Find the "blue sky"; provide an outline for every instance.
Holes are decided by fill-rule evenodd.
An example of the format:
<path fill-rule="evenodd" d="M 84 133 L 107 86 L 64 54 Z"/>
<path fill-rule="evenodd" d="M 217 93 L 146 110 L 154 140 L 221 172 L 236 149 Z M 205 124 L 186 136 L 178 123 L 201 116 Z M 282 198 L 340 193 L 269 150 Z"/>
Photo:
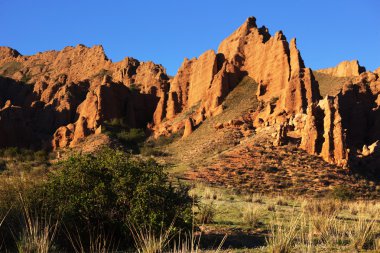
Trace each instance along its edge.
<path fill-rule="evenodd" d="M 83 44 L 90 46 L 99 44 L 103 45 L 108 57 L 114 61 L 118 61 L 129 55 L 143 61 L 151 60 L 166 67 L 169 74 L 174 75 L 185 57 L 190 58 L 198 56 L 208 49 L 217 49 L 220 42 L 237 28 L 250 16 L 256 16 L 258 25 L 266 25 L 272 34 L 281 29 L 288 38 L 296 37 L 299 48 L 307 66 L 315 69 L 333 66 L 344 60 L 357 59 L 371 71 L 380 66 L 380 0 L 323 0 L 313 1 L 307 0 L 279 1 L 233 0 L 191 0 L 187 1 L 171 0 L 150 1 L 128 0 L 91 1 L 85 0 L 44 0 L 38 1 L 0 0 L 0 45 L 12 47 L 27 55 L 42 51 L 54 49 L 59 50 L 69 45 Z"/>

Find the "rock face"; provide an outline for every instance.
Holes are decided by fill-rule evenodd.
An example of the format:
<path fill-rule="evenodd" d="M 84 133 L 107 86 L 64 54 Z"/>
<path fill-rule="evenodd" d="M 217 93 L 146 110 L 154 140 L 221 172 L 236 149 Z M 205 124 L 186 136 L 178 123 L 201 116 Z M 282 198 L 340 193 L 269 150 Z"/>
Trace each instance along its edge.
<path fill-rule="evenodd" d="M 276 100 L 275 108 L 262 120 L 285 121 L 282 116 L 287 117 L 299 112 L 305 112 L 308 105 L 318 100 L 320 96 L 317 84 L 310 69 L 305 68 L 303 61 L 297 48 L 295 39 L 288 43 L 282 32 L 278 32 L 272 37 L 266 27 L 257 28 L 256 19 L 251 17 L 239 28 L 221 43 L 217 53 L 211 50 L 206 52 L 199 57 L 190 60 L 185 59 L 177 74 L 170 83 L 171 83 L 167 101 L 162 101 L 159 111 L 166 115 L 167 123 L 154 126 L 155 135 L 168 134 L 176 131 L 184 126 L 184 120 L 174 120 L 179 114 L 190 111 L 195 125 L 199 125 L 207 118 L 218 114 L 223 111 L 222 103 L 227 94 L 246 76 L 253 78 L 259 85 L 259 90 L 257 95 L 260 100 L 266 103 Z"/>
<path fill-rule="evenodd" d="M 192 119 L 190 118 L 185 121 L 184 131 L 183 138 L 185 138 L 191 134 L 194 130 L 194 124 Z"/>
<path fill-rule="evenodd" d="M 30 56 L 23 56 L 15 50 L 0 46 L 0 107 L 4 107 L 6 103 L 13 105 L 1 109 L 0 129 L 20 129 L 17 131 L 42 142 L 38 144 L 55 148 L 70 146 L 74 146 L 84 138 L 89 135 L 99 132 L 104 121 L 116 118 L 124 118 L 130 127 L 146 127 L 147 123 L 153 121 L 153 116 L 161 97 L 165 96 L 169 87 L 168 78 L 163 67 L 151 62 L 142 63 L 132 58 L 127 58 L 120 62 L 112 63 L 106 56 L 101 45 L 90 48 L 80 45 L 73 47 L 67 47 L 60 51 L 50 51 Z M 0 146 L 27 145 L 38 142 L 31 141 L 14 134 L 9 134 L 5 130 L 0 132 Z M 13 117 L 11 112 L 15 111 Z"/>
<path fill-rule="evenodd" d="M 359 63 L 356 59 L 351 61 L 344 61 L 338 64 L 336 67 L 323 69 L 317 70 L 318 72 L 338 77 L 349 77 L 358 76 L 362 73 L 365 72 L 365 68 L 359 65 Z"/>
<path fill-rule="evenodd" d="M 197 58 L 185 59 L 175 76 L 170 79 L 162 66 L 151 62 L 142 62 L 130 57 L 115 63 L 108 59 L 101 46 L 87 47 L 82 45 L 67 47 L 60 51 L 50 51 L 26 57 L 15 50 L 7 47 L 0 47 L 0 146 L 15 146 L 45 145 L 55 149 L 76 146 L 89 136 L 101 133 L 104 122 L 122 118 L 130 128 L 148 128 L 154 137 L 184 131 L 183 138 L 187 138 L 207 119 L 222 113 L 225 109 L 225 98 L 245 78 L 252 80 L 258 85 L 257 94 L 251 94 L 259 105 L 237 119 L 229 119 L 214 127 L 218 130 L 230 127 L 247 130 L 242 136 L 251 136 L 254 131 L 269 127 L 277 129 L 273 142 L 275 146 L 285 145 L 289 141 L 296 139 L 300 140 L 300 148 L 331 163 L 343 166 L 366 166 L 373 169 L 380 167 L 380 153 L 377 148 L 380 137 L 380 71 L 368 72 L 355 61 L 346 61 L 333 68 L 318 70 L 322 74 L 338 77 L 348 77 L 349 82 L 338 87 L 335 95 L 321 98 L 318 84 L 310 69 L 306 68 L 294 38 L 289 42 L 281 31 L 271 35 L 266 27 L 258 27 L 254 18 L 250 16 L 242 26 L 221 42 L 217 51 L 209 50 Z"/>
<path fill-rule="evenodd" d="M 342 127 L 342 120 L 339 109 L 339 98 L 330 97 L 326 97 L 316 105 L 311 105 L 308 110 L 305 129 L 302 134 L 301 144 L 300 147 L 309 153 L 319 155 L 328 162 L 340 165 L 346 165 L 348 161 L 348 156 L 346 148 L 346 144 L 345 133 Z"/>
<path fill-rule="evenodd" d="M 305 128 L 302 134 L 301 148 L 312 154 L 317 154 L 323 157 L 326 161 L 340 165 L 347 165 L 376 168 L 380 166 L 378 155 L 375 151 L 374 143 L 380 140 L 380 114 L 378 102 L 380 84 L 378 76 L 369 72 L 365 72 L 355 79 L 353 83 L 346 84 L 338 95 L 334 97 L 326 97 L 317 104 L 313 104 L 308 108 Z"/>
<path fill-rule="evenodd" d="M 310 69 L 305 69 L 304 63 L 296 46 L 296 41 L 294 38 L 289 44 L 281 31 L 272 36 L 269 33 L 266 27 L 257 28 L 256 19 L 251 16 L 243 25 L 220 44 L 218 52 L 224 55 L 227 60 L 233 63 L 255 80 L 260 86 L 257 96 L 264 101 L 269 101 L 274 98 L 279 98 L 279 102 L 278 111 L 284 110 L 290 114 L 296 112 L 306 110 L 308 103 L 315 101 L 319 98 L 318 87 L 314 80 Z"/>

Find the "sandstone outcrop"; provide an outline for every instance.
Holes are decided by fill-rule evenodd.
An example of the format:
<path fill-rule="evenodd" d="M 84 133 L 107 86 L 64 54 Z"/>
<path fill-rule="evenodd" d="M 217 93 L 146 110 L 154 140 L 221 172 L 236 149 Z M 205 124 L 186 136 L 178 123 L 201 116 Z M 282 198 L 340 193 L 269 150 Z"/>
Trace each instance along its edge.
<path fill-rule="evenodd" d="M 25 114 L 25 122 L 29 122 L 26 132 L 42 141 L 42 145 L 49 146 L 50 138 L 53 148 L 73 146 L 85 137 L 99 131 L 101 125 L 104 121 L 116 118 L 126 118 L 130 127 L 146 127 L 147 123 L 153 121 L 153 116 L 160 98 L 165 96 L 169 87 L 168 78 L 163 67 L 151 62 L 140 62 L 132 58 L 127 58 L 120 62 L 112 63 L 106 56 L 101 45 L 90 48 L 81 45 L 74 47 L 67 47 L 60 51 L 50 51 L 30 56 L 23 56 L 15 50 L 5 47 L 0 47 L 0 76 L 0 104 L 2 108 L 8 100 Z M 0 136 L 0 146 L 19 145 L 18 137 L 14 135 L 8 135 L 5 142 L 5 136 Z M 9 126 L 12 121 L 6 117 L 2 117 L 0 124 Z"/>
<path fill-rule="evenodd" d="M 115 63 L 108 59 L 101 46 L 87 47 L 82 45 L 67 47 L 60 51 L 49 51 L 26 57 L 15 50 L 7 47 L 0 47 L 0 146 L 27 146 L 32 143 L 39 143 L 56 149 L 76 146 L 87 137 L 101 133 L 105 122 L 122 118 L 129 127 L 148 128 L 154 137 L 171 134 L 184 130 L 183 142 L 207 119 L 223 113 L 227 107 L 226 98 L 245 77 L 253 80 L 255 88 L 251 90 L 256 102 L 246 113 L 215 124 L 215 132 L 232 128 L 244 137 L 251 136 L 257 130 L 268 128 L 277 129 L 273 142 L 273 146 L 281 146 L 294 139 L 300 140 L 300 148 L 311 154 L 320 156 L 328 162 L 342 166 L 357 165 L 375 168 L 380 167 L 380 157 L 377 146 L 380 136 L 380 70 L 369 72 L 356 61 L 345 61 L 335 67 L 316 71 L 322 76 L 327 75 L 332 76 L 345 81 L 337 85 L 332 96 L 321 97 L 318 82 L 314 79 L 313 71 L 305 66 L 294 38 L 289 42 L 281 31 L 271 35 L 266 27 L 258 27 L 255 18 L 251 17 L 234 32 L 220 43 L 217 51 L 210 50 L 193 59 L 185 59 L 175 76 L 169 79 L 163 66 L 150 62 L 142 62 L 130 57 Z"/>
<path fill-rule="evenodd" d="M 338 64 L 336 67 L 323 69 L 317 70 L 318 72 L 338 77 L 349 77 L 358 76 L 362 73 L 365 72 L 365 68 L 359 65 L 359 63 L 356 59 L 351 61 L 344 61 Z"/>
<path fill-rule="evenodd" d="M 220 44 L 218 52 L 224 55 L 226 59 L 234 63 L 238 66 L 259 84 L 258 97 L 267 102 L 274 98 L 279 98 L 279 103 L 276 110 L 280 113 L 283 109 L 290 114 L 300 111 L 305 111 L 308 103 L 316 101 L 319 97 L 318 87 L 313 78 L 311 71 L 305 68 L 304 63 L 297 48 L 295 38 L 289 44 L 281 30 L 272 37 L 266 27 L 257 28 L 256 19 L 251 17 L 236 31 Z"/>
<path fill-rule="evenodd" d="M 377 76 L 369 72 L 363 73 L 351 83 L 346 84 L 338 95 L 334 97 L 326 97 L 317 104 L 312 105 L 308 108 L 305 128 L 302 134 L 302 139 L 300 147 L 310 153 L 319 155 L 329 162 L 341 165 L 346 165 L 350 163 L 352 165 L 359 164 L 362 168 L 366 162 L 360 157 L 367 157 L 373 155 L 378 141 L 380 140 L 380 113 L 378 104 L 379 88 L 379 81 Z M 379 164 L 375 165 L 371 162 L 371 166 L 379 167 Z"/>
<path fill-rule="evenodd" d="M 177 74 L 170 83 L 170 88 L 167 101 L 161 100 L 159 110 L 161 115 L 165 114 L 168 121 L 164 124 L 156 124 L 154 131 L 156 135 L 169 134 L 184 126 L 184 120 L 175 120 L 182 113 L 191 112 L 195 125 L 201 124 L 206 118 L 220 114 L 223 110 L 222 104 L 224 99 L 233 88 L 246 76 L 253 78 L 259 85 L 258 93 L 253 95 L 257 95 L 260 100 L 266 103 L 273 103 L 269 113 L 263 114 L 259 112 L 261 120 L 286 123 L 286 119 L 299 112 L 305 112 L 308 105 L 318 100 L 320 96 L 317 84 L 310 69 L 305 68 L 304 63 L 297 48 L 295 38 L 289 44 L 281 31 L 272 36 L 266 27 L 257 28 L 256 19 L 251 17 L 239 28 L 221 43 L 217 53 L 211 50 L 206 52 L 199 57 L 190 60 L 185 59 Z"/>
<path fill-rule="evenodd" d="M 185 122 L 184 131 L 183 138 L 185 138 L 189 136 L 194 130 L 194 124 L 192 119 L 190 118 L 188 118 Z"/>

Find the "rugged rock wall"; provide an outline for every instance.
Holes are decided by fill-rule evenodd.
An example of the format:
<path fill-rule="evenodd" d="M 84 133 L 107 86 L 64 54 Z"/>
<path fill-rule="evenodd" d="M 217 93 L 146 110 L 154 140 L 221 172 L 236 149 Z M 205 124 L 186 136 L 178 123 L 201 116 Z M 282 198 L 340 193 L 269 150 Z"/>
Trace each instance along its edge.
<path fill-rule="evenodd" d="M 141 62 L 129 57 L 115 64 L 107 58 L 101 45 L 88 48 L 82 45 L 67 47 L 60 51 L 50 51 L 30 56 L 23 56 L 15 50 L 0 46 L 0 146 L 26 145 L 43 140 L 45 144 L 57 148 L 77 145 L 87 136 L 101 132 L 103 122 L 117 118 L 124 118 L 130 127 L 149 127 L 154 136 L 169 135 L 184 128 L 184 139 L 193 133 L 203 121 L 224 111 L 223 100 L 245 76 L 250 76 L 258 85 L 257 97 L 261 105 L 248 116 L 250 124 L 257 128 L 272 126 L 278 130 L 274 142 L 275 146 L 286 144 L 288 136 L 300 140 L 300 147 L 309 153 L 323 157 L 328 162 L 344 166 L 357 164 L 377 168 L 380 164 L 380 156 L 377 145 L 380 140 L 380 87 L 379 70 L 368 72 L 356 61 L 344 62 L 333 68 L 318 71 L 326 75 L 349 78 L 350 82 L 343 85 L 337 95 L 321 98 L 318 85 L 310 69 L 306 68 L 294 39 L 289 42 L 281 31 L 272 36 L 266 27 L 257 27 L 255 18 L 251 17 L 220 44 L 217 52 L 209 50 L 197 58 L 185 59 L 174 79 L 169 79 L 162 66 L 149 62 Z"/>
<path fill-rule="evenodd" d="M 360 66 L 358 61 L 357 60 L 354 60 L 350 61 L 344 61 L 340 63 L 335 67 L 317 70 L 317 72 L 318 72 L 338 77 L 349 77 L 358 76 L 362 73 L 366 71 L 364 67 Z"/>
<path fill-rule="evenodd" d="M 0 80 L 0 107 L 8 106 L 0 111 L 0 129 L 19 129 L 18 132 L 26 133 L 35 140 L 43 140 L 45 146 L 51 145 L 55 148 L 75 145 L 85 137 L 100 131 L 100 127 L 104 121 L 116 118 L 125 118 L 131 127 L 146 127 L 148 122 L 152 122 L 154 113 L 160 98 L 165 96 L 169 87 L 168 78 L 163 67 L 151 62 L 142 63 L 132 58 L 127 58 L 117 63 L 112 63 L 106 56 L 101 45 L 88 48 L 82 45 L 74 47 L 67 47 L 61 51 L 50 51 L 30 56 L 23 56 L 15 50 L 5 47 L 0 47 Z M 5 130 L 0 132 L 0 146 L 25 145 L 38 142 L 21 138 L 15 134 L 9 135 Z M 13 113 L 9 111 L 15 111 L 15 117 L 5 116 Z M 23 125 L 17 122 L 22 121 Z"/>
<path fill-rule="evenodd" d="M 308 108 L 305 128 L 302 134 L 301 148 L 312 154 L 317 154 L 324 158 L 326 161 L 340 165 L 357 165 L 375 168 L 380 167 L 378 158 L 379 154 L 375 148 L 380 138 L 380 126 L 379 95 L 380 81 L 378 75 L 370 72 L 364 72 L 351 83 L 343 86 L 340 93 L 334 97 L 326 97 L 317 104 L 313 104 Z M 370 153 L 368 147 L 372 147 Z"/>
<path fill-rule="evenodd" d="M 306 111 L 307 106 L 319 99 L 319 90 L 310 69 L 305 68 L 303 61 L 297 48 L 295 38 L 289 44 L 282 32 L 277 32 L 274 36 L 270 35 L 268 29 L 264 27 L 258 28 L 256 24 L 256 19 L 251 17 L 239 28 L 221 43 L 217 53 L 211 50 L 206 52 L 199 57 L 190 60 L 185 59 L 177 74 L 171 82 L 167 100 L 162 99 L 159 110 L 161 114 L 165 114 L 167 121 L 163 124 L 156 124 L 154 130 L 156 135 L 168 135 L 184 126 L 186 118 L 179 120 L 181 113 L 195 110 L 191 115 L 195 125 L 199 125 L 202 121 L 208 117 L 216 115 L 223 111 L 222 104 L 224 98 L 240 81 L 245 76 L 250 76 L 260 85 L 257 95 L 261 101 L 268 103 L 273 100 L 277 102 L 273 111 L 265 116 L 265 121 L 284 121 L 293 114 Z"/>
<path fill-rule="evenodd" d="M 346 165 L 348 161 L 348 156 L 346 146 L 346 135 L 344 130 L 342 127 L 342 120 L 339 109 L 339 97 L 325 97 L 324 99 L 319 101 L 317 105 L 312 105 L 308 108 L 305 128 L 302 133 L 302 137 L 300 147 L 311 154 L 320 155 L 326 161 L 340 165 Z"/>

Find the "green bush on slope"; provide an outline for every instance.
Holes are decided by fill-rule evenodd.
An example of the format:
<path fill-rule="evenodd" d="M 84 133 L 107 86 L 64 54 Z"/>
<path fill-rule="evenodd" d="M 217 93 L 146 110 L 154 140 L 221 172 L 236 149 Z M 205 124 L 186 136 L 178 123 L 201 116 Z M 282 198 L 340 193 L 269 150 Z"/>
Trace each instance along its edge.
<path fill-rule="evenodd" d="M 60 164 L 60 168 L 49 175 L 47 182 L 35 194 L 35 203 L 39 203 L 45 207 L 48 212 L 56 216 L 55 218 L 60 219 L 67 229 L 73 231 L 80 230 L 79 232 L 84 234 L 94 227 L 112 231 L 119 238 L 129 233 L 128 223 L 135 224 L 148 227 L 154 231 L 158 231 L 169 227 L 175 219 L 175 229 L 189 228 L 191 220 L 191 199 L 188 195 L 187 188 L 181 187 L 174 188 L 169 182 L 163 167 L 152 161 L 142 162 L 129 157 L 121 151 L 105 149 L 95 155 L 79 155 L 73 156 Z"/>

